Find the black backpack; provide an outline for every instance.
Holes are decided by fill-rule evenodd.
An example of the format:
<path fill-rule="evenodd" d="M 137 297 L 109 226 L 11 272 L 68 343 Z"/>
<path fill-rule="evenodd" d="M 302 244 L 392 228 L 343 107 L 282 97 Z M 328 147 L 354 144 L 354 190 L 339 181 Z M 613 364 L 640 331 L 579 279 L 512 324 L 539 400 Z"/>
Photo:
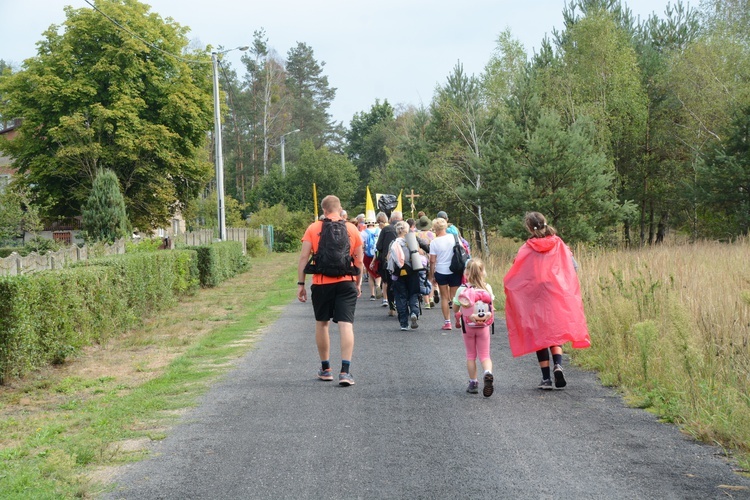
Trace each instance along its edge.
<path fill-rule="evenodd" d="M 322 227 L 317 252 L 312 254 L 310 260 L 305 268 L 305 274 L 320 274 L 331 277 L 338 277 L 348 275 L 359 275 L 359 268 L 353 266 L 353 258 L 350 254 L 350 242 L 345 220 L 333 221 L 326 218 L 322 222 Z"/>

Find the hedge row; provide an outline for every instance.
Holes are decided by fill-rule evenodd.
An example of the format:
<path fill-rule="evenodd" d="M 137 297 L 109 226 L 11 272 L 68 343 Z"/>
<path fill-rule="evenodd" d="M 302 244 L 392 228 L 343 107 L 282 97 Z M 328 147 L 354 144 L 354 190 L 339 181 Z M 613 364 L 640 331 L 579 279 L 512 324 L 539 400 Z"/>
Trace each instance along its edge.
<path fill-rule="evenodd" d="M 60 363 L 83 346 L 100 341 L 134 326 L 143 318 L 174 304 L 179 297 L 194 292 L 199 285 L 214 286 L 246 269 L 247 262 L 240 242 L 223 242 L 182 250 L 126 254 L 80 262 L 69 268 L 26 275 L 0 278 L 0 385 L 9 378 L 21 376 L 36 368 L 52 363 Z"/>
<path fill-rule="evenodd" d="M 243 271 L 247 268 L 247 258 L 243 255 L 243 251 L 241 242 L 229 241 L 224 241 L 205 246 L 195 247 L 187 247 L 197 252 L 198 256 L 198 267 L 200 278 L 200 284 L 204 287 L 213 287 L 225 280 L 234 276 Z"/>
<path fill-rule="evenodd" d="M 193 250 L 177 250 L 173 251 L 160 251 L 110 256 L 76 264 L 76 266 L 102 266 L 114 268 L 121 279 L 116 285 L 118 292 L 127 298 L 127 307 L 138 316 L 147 316 L 157 311 L 175 304 L 178 297 L 194 292 L 198 287 L 200 282 L 199 277 L 197 251 Z"/>
<path fill-rule="evenodd" d="M 181 250 L 113 256 L 80 263 L 70 268 L 27 275 L 0 278 L 0 384 L 12 377 L 21 376 L 36 368 L 52 363 L 60 363 L 80 348 L 132 327 L 143 317 L 175 303 L 178 297 L 197 290 L 199 280 L 196 251 Z"/>

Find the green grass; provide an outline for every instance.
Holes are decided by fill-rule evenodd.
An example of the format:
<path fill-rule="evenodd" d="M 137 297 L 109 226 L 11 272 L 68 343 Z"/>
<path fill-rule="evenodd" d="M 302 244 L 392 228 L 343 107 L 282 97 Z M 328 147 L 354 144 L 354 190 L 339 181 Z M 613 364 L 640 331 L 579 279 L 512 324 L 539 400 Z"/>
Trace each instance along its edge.
<path fill-rule="evenodd" d="M 26 418 L 23 411 L 0 421 L 0 428 L 6 444 L 0 451 L 0 499 L 86 498 L 102 491 L 103 486 L 89 480 L 89 472 L 101 467 L 118 465 L 145 457 L 144 450 L 128 451 L 118 445 L 127 441 L 143 437 L 156 441 L 167 436 L 164 427 L 174 424 L 180 410 L 194 405 L 197 399 L 231 366 L 228 362 L 236 359 L 253 347 L 251 343 L 237 343 L 238 340 L 257 337 L 259 329 L 280 315 L 281 307 L 295 297 L 296 288 L 288 285 L 294 282 L 296 259 L 292 256 L 272 255 L 261 260 L 277 259 L 282 261 L 278 273 L 270 276 L 265 272 L 263 285 L 255 295 L 253 301 L 238 307 L 226 307 L 232 313 L 219 319 L 223 322 L 208 333 L 193 340 L 185 351 L 165 368 L 160 375 L 137 386 L 122 385 L 113 377 L 86 378 L 82 376 L 71 376 L 49 383 L 41 381 L 28 387 L 26 395 L 37 395 L 40 391 L 50 395 L 51 401 L 44 418 Z M 199 293 L 229 294 L 238 282 L 232 281 L 213 290 L 204 290 Z M 8 409 L 24 397 L 24 393 L 4 395 L 3 408 Z M 148 366 L 134 361 L 135 371 L 149 371 Z M 60 397 L 63 402 L 51 402 Z"/>
<path fill-rule="evenodd" d="M 578 274 L 592 342 L 592 348 L 581 350 L 566 349 L 576 364 L 597 371 L 603 385 L 618 387 L 628 403 L 653 413 L 663 421 L 676 424 L 685 432 L 702 441 L 720 446 L 738 461 L 742 470 L 750 471 L 750 267 L 746 264 L 750 250 L 750 239 L 743 239 L 730 244 L 703 241 L 692 244 L 667 244 L 644 248 L 618 249 L 577 248 L 573 250 L 580 265 Z M 493 254 L 483 260 L 488 263 L 488 282 L 493 285 L 498 309 L 503 307 L 502 281 L 521 242 L 500 239 L 492 241 Z"/>

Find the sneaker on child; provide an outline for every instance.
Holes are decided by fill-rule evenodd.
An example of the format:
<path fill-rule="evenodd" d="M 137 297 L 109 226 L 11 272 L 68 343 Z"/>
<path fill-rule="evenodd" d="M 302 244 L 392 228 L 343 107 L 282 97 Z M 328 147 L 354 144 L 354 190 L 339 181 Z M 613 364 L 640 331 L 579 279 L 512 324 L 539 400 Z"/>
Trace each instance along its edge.
<path fill-rule="evenodd" d="M 539 389 L 544 390 L 552 390 L 553 388 L 552 383 L 550 379 L 542 379 L 542 380 L 538 386 Z"/>
<path fill-rule="evenodd" d="M 563 372 L 562 368 L 560 364 L 555 364 L 553 371 L 555 382 L 555 387 L 559 389 L 564 388 L 567 384 Z"/>
<path fill-rule="evenodd" d="M 489 397 L 493 394 L 494 390 L 493 384 L 494 380 L 493 374 L 487 371 L 484 375 L 483 397 Z"/>

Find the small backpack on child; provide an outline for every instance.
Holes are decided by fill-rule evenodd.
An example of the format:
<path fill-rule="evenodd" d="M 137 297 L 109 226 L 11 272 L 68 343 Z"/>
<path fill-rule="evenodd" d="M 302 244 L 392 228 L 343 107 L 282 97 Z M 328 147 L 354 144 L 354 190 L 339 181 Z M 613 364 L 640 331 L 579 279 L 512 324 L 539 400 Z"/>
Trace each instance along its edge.
<path fill-rule="evenodd" d="M 458 300 L 461 307 L 460 313 L 461 317 L 462 330 L 465 332 L 466 326 L 473 327 L 480 327 L 493 325 L 493 334 L 494 332 L 494 317 L 492 303 L 492 298 L 489 292 L 483 289 L 467 286 L 459 293 Z"/>

